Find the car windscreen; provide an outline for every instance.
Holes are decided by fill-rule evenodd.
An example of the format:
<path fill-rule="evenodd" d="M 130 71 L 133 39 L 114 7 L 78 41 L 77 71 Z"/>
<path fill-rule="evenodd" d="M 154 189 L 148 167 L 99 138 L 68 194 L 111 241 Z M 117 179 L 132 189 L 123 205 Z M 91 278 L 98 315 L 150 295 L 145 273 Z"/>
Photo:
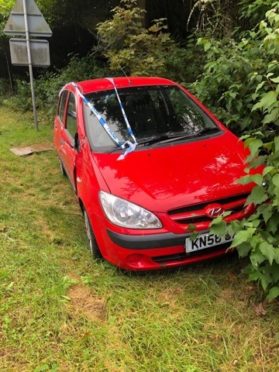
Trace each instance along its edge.
<path fill-rule="evenodd" d="M 177 135 L 187 139 L 187 137 L 192 138 L 204 134 L 205 135 L 211 131 L 219 132 L 220 130 L 216 125 L 201 108 L 194 103 L 182 90 L 175 86 L 147 86 L 143 87 L 138 87 L 119 89 L 119 95 L 130 124 L 138 143 L 148 143 L 148 139 L 165 138 L 176 138 Z M 127 127 L 116 94 L 114 90 L 110 90 L 89 94 L 86 97 L 93 105 L 106 121 L 110 128 L 121 142 L 132 141 L 128 134 Z M 92 148 L 101 151 L 109 151 L 115 149 L 116 145 L 103 128 L 96 117 L 85 104 L 84 107 L 84 115 L 87 134 Z"/>

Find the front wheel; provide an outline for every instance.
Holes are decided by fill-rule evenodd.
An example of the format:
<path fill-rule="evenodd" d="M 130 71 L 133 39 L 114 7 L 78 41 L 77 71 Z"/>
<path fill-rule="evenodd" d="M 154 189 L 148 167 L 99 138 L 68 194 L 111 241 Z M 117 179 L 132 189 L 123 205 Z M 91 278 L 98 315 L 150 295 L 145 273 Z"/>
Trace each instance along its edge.
<path fill-rule="evenodd" d="M 84 216 L 86 232 L 89 243 L 89 248 L 94 259 L 98 259 L 103 257 L 102 256 L 97 243 L 95 236 L 93 232 L 89 218 L 87 213 L 84 209 Z"/>

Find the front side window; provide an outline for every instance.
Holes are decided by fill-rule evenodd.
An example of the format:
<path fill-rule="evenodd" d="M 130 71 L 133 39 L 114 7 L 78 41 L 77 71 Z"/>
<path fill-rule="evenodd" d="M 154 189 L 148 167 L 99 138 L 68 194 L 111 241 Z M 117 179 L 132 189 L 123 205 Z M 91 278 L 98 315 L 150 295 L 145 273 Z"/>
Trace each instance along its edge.
<path fill-rule="evenodd" d="M 220 130 L 216 125 L 182 90 L 177 87 L 169 86 L 157 86 L 151 87 L 128 88 L 119 89 L 119 94 L 130 124 L 139 144 L 150 142 L 155 143 L 157 139 L 166 140 L 179 137 L 190 138 L 211 132 L 220 132 Z M 105 118 L 112 131 L 116 134 L 120 141 L 124 142 L 131 139 L 128 135 L 126 125 L 114 90 L 104 92 L 89 94 L 87 97 L 95 107 L 100 114 Z M 84 106 L 85 119 L 88 137 L 92 147 L 98 150 L 107 150 L 115 147 L 114 143 L 99 123 L 97 119 L 87 106 Z"/>
<path fill-rule="evenodd" d="M 70 94 L 68 104 L 67 115 L 66 124 L 66 128 L 71 137 L 74 138 L 77 132 L 77 121 L 76 108 L 75 97 L 71 92 Z"/>

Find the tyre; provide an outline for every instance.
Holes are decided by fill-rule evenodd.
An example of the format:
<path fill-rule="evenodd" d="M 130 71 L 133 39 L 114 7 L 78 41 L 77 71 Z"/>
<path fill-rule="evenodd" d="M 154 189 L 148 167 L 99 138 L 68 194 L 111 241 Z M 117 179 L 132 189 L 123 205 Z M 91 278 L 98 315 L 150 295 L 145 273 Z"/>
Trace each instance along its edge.
<path fill-rule="evenodd" d="M 87 213 L 84 209 L 83 214 L 84 212 L 84 217 L 86 232 L 89 243 L 89 248 L 94 259 L 98 259 L 102 258 L 102 256 L 97 243 L 95 236 L 93 232 L 89 218 Z"/>

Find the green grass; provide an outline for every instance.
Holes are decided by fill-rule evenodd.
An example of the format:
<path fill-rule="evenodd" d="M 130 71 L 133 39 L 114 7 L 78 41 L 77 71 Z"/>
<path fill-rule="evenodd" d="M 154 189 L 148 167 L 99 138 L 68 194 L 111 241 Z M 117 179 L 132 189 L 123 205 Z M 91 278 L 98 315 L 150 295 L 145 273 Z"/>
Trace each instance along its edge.
<path fill-rule="evenodd" d="M 259 316 L 255 310 L 261 300 L 260 293 L 247 280 L 242 270 L 246 263 L 233 256 L 173 271 L 126 275 L 106 262 L 93 262 L 88 251 L 83 221 L 74 194 L 67 180 L 60 176 L 56 155 L 54 151 L 19 159 L 8 150 L 15 145 L 26 145 L 50 141 L 52 136 L 51 124 L 42 124 L 40 132 L 33 131 L 31 114 L 23 115 L 1 107 L 0 112 L 0 240 L 1 254 L 0 277 L 0 371 L 215 371 L 277 371 L 279 363 L 279 329 L 278 304 L 264 304 L 266 314 Z"/>

